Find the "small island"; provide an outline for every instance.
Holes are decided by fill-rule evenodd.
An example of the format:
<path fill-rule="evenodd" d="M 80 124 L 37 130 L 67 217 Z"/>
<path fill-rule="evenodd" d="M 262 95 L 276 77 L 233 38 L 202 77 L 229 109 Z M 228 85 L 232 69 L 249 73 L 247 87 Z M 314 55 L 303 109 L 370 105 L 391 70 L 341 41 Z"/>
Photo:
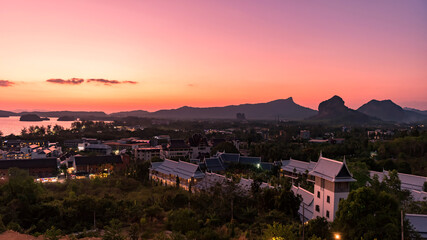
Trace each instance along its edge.
<path fill-rule="evenodd" d="M 73 116 L 62 116 L 58 118 L 57 121 L 73 121 L 77 120 L 77 118 Z"/>
<path fill-rule="evenodd" d="M 20 117 L 20 121 L 41 121 L 50 120 L 50 119 L 46 117 L 42 117 L 42 118 L 35 114 L 25 114 L 27 115 L 23 115 Z"/>

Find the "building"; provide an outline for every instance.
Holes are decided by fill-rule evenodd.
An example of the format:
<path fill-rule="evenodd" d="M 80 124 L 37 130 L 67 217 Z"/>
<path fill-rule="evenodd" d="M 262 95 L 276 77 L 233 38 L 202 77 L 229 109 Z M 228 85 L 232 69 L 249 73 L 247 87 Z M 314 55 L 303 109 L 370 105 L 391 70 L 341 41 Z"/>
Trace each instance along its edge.
<path fill-rule="evenodd" d="M 125 165 L 123 159 L 122 161 L 122 156 L 73 156 L 69 158 L 73 165 L 75 172 L 85 172 L 89 174 L 109 174 L 114 171 L 124 169 Z"/>
<path fill-rule="evenodd" d="M 209 157 L 211 149 L 210 145 L 209 145 L 207 140 L 206 137 L 203 137 L 199 134 L 195 134 L 189 139 L 189 143 L 191 148 L 190 156 L 191 154 L 191 159 L 204 159 L 205 157 Z"/>
<path fill-rule="evenodd" d="M 169 186 L 177 186 L 178 183 L 181 188 L 188 190 L 193 186 L 194 186 L 205 177 L 205 175 L 197 164 L 193 164 L 188 162 L 180 161 L 175 161 L 166 159 L 162 162 L 154 162 L 149 170 L 150 171 L 149 175 L 150 179 L 157 182 L 162 185 Z M 195 189 L 190 189 L 193 191 Z"/>
<path fill-rule="evenodd" d="M 161 156 L 161 148 L 159 147 L 142 147 L 134 150 L 135 157 L 138 162 L 151 161 L 152 158 L 160 158 Z"/>
<path fill-rule="evenodd" d="M 88 144 L 84 149 L 85 152 L 91 152 L 96 153 L 100 155 L 111 155 L 112 149 L 110 146 L 103 144 Z"/>
<path fill-rule="evenodd" d="M 295 160 L 291 158 L 288 160 L 282 160 L 281 163 L 281 172 L 282 176 L 288 177 L 293 179 L 297 179 L 299 175 L 307 174 L 315 168 L 316 162 L 310 161 L 311 162 L 307 162 L 296 160 Z M 314 177 L 312 176 L 308 176 L 307 180 L 314 182 Z"/>
<path fill-rule="evenodd" d="M 0 181 L 8 181 L 9 177 L 8 169 L 12 168 L 17 168 L 27 170 L 30 176 L 34 176 L 36 178 L 43 178 L 56 177 L 58 172 L 57 162 L 57 158 L 45 158 L 41 159 L 31 159 L 9 160 L 0 160 Z"/>
<path fill-rule="evenodd" d="M 320 217 L 324 217 L 329 221 L 333 221 L 335 217 L 335 214 L 338 209 L 339 201 L 342 199 L 346 199 L 350 190 L 350 183 L 356 181 L 352 176 L 346 164 L 345 158 L 343 162 L 330 159 L 320 156 L 313 170 L 309 172 L 309 175 L 314 176 L 315 180 L 314 189 L 314 205 L 313 218 Z"/>
<path fill-rule="evenodd" d="M 169 159 L 183 159 L 190 158 L 190 156 L 191 148 L 181 139 L 173 139 L 175 140 L 171 140 L 167 147 L 164 151 L 164 158 Z"/>
<path fill-rule="evenodd" d="M 420 176 L 402 173 L 398 173 L 399 180 L 401 181 L 401 189 L 410 191 L 414 201 L 427 201 L 427 193 L 424 188 L 424 185 L 427 181 L 427 177 Z M 369 171 L 370 175 L 371 179 L 372 178 L 376 175 L 378 176 L 378 181 L 382 182 L 384 178 L 389 176 L 389 172 L 385 170 L 383 172 Z"/>
<path fill-rule="evenodd" d="M 405 214 L 405 217 L 410 223 L 413 227 L 415 231 L 419 233 L 422 239 L 427 239 L 427 215 L 415 214 Z"/>
<path fill-rule="evenodd" d="M 150 141 L 148 140 L 143 140 L 135 138 L 124 138 L 126 139 L 121 139 L 116 141 L 112 141 L 106 142 L 103 144 L 110 146 L 113 152 L 117 153 L 124 150 L 129 151 L 133 151 L 138 148 L 149 147 L 150 145 Z"/>
<path fill-rule="evenodd" d="M 300 195 L 302 198 L 302 202 L 298 211 L 301 218 L 303 222 L 309 221 L 313 218 L 314 202 L 314 194 L 309 191 L 304 189 L 300 187 L 293 186 L 291 187 L 291 191 L 296 195 Z"/>

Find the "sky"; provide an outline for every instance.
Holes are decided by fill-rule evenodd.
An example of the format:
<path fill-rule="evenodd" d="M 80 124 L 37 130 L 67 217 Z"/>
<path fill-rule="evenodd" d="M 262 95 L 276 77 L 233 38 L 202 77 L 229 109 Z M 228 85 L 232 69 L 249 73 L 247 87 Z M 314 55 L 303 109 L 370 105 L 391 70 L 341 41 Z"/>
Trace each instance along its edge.
<path fill-rule="evenodd" d="M 240 0 L 173 1 L 107 0 L 0 0 L 0 110 L 99 110 L 109 112 L 143 109 L 151 111 L 187 106 L 202 107 L 264 102 L 291 97 L 300 105 L 316 109 L 319 103 L 335 95 L 341 96 L 349 107 L 357 108 L 372 99 L 382 100 L 389 99 L 402 106 L 427 110 L 427 1 L 421 0 L 297 1 L 274 0 L 264 1 Z"/>

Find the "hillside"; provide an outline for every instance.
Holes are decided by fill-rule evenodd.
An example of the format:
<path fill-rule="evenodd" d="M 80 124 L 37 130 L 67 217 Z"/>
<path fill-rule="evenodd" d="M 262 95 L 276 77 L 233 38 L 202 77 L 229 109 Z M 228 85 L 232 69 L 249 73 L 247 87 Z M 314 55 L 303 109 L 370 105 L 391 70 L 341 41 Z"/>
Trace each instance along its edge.
<path fill-rule="evenodd" d="M 319 110 L 317 115 L 309 119 L 311 121 L 327 122 L 341 124 L 363 124 L 375 122 L 379 120 L 374 118 L 373 118 L 365 114 L 349 108 L 346 106 L 344 101 L 341 97 L 337 96 L 333 96 L 333 97 L 327 100 L 320 103 L 318 108 Z"/>
<path fill-rule="evenodd" d="M 384 121 L 401 122 L 415 122 L 425 120 L 427 117 L 417 112 L 405 110 L 401 107 L 390 100 L 386 100 L 380 101 L 376 100 L 372 100 L 367 103 L 361 106 L 358 111 L 370 116 L 380 119 Z"/>
<path fill-rule="evenodd" d="M 236 119 L 236 113 L 244 113 L 247 120 L 274 120 L 279 118 L 281 120 L 301 120 L 316 114 L 316 111 L 299 105 L 294 102 L 292 98 L 281 99 L 265 103 L 233 105 L 222 107 L 218 107 L 198 108 L 185 106 L 177 109 L 166 110 L 162 110 L 148 114 L 148 117 L 159 118 L 184 119 Z"/>

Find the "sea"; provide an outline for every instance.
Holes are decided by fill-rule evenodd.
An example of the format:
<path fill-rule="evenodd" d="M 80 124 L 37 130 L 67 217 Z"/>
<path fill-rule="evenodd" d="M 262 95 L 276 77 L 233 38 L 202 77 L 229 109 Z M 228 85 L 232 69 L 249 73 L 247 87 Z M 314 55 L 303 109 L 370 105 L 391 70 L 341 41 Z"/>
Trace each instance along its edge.
<path fill-rule="evenodd" d="M 24 127 L 28 129 L 31 126 L 45 126 L 51 125 L 52 127 L 55 125 L 59 125 L 67 129 L 71 128 L 71 123 L 72 125 L 73 121 L 57 121 L 58 118 L 50 117 L 48 118 L 51 120 L 41 121 L 30 122 L 28 121 L 19 121 L 20 117 L 18 116 L 12 116 L 8 117 L 0 117 L 0 130 L 3 134 L 3 136 L 6 136 L 12 134 L 16 135 L 20 135 L 21 131 Z"/>

